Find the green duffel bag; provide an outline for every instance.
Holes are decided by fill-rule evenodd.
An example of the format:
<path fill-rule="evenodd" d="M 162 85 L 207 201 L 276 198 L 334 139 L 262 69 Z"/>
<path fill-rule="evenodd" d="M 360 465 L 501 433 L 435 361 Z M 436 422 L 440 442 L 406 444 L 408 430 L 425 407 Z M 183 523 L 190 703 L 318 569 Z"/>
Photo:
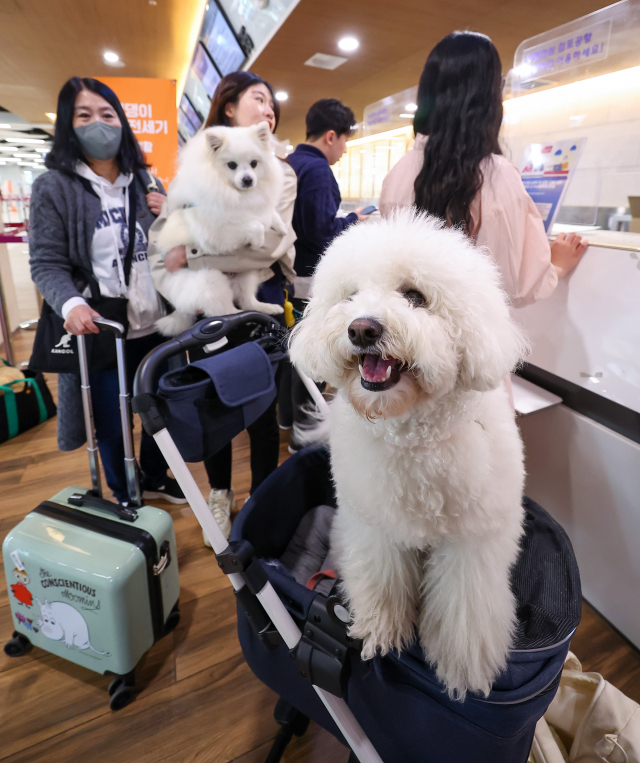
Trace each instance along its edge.
<path fill-rule="evenodd" d="M 24 378 L 16 379 L 0 385 L 0 444 L 56 415 L 56 406 L 42 374 L 24 370 Z M 9 365 L 5 359 L 0 360 L 5 365 Z"/>

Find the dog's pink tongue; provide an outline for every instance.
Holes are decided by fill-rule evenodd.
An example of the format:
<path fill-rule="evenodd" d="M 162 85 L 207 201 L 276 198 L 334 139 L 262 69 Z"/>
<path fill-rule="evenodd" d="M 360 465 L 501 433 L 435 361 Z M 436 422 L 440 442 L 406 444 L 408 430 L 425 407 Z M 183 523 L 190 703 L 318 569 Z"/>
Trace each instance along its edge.
<path fill-rule="evenodd" d="M 381 356 L 373 354 L 366 354 L 362 366 L 362 375 L 365 380 L 372 382 L 382 382 L 387 380 L 387 370 L 390 366 L 393 369 L 397 363 L 397 360 L 391 358 L 383 359 Z"/>

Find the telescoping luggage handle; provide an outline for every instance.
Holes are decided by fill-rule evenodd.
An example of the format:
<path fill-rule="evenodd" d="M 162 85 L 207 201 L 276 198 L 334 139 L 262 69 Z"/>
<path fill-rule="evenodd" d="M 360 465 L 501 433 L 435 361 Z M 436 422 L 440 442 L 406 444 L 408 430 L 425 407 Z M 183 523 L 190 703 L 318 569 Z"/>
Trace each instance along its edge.
<path fill-rule="evenodd" d="M 130 396 L 127 389 L 126 362 L 124 350 L 124 327 L 118 322 L 96 316 L 92 321 L 102 330 L 111 331 L 115 337 L 119 386 L 119 399 L 125 456 L 125 470 L 128 492 L 131 506 L 142 506 L 135 456 L 130 413 Z M 115 506 L 109 502 L 102 500 L 102 490 L 93 415 L 86 344 L 84 335 L 77 335 L 83 408 L 92 484 L 92 493 L 97 500 L 94 508 L 108 508 L 115 511 Z M 134 511 L 119 508 L 116 512 L 122 519 L 130 520 L 137 518 Z M 91 497 L 87 495 L 77 504 L 91 507 Z"/>
<path fill-rule="evenodd" d="M 300 630 L 269 581 L 266 573 L 255 556 L 244 557 L 250 548 L 236 549 L 229 544 L 209 509 L 202 493 L 167 429 L 153 393 L 154 373 L 162 361 L 187 349 L 219 341 L 232 329 L 246 323 L 257 323 L 278 336 L 283 330 L 273 318 L 257 312 L 246 312 L 228 316 L 205 319 L 177 337 L 157 347 L 146 356 L 137 371 L 134 384 L 133 410 L 140 414 L 146 431 L 153 436 L 212 546 L 219 564 L 228 577 L 253 626 L 262 634 L 273 625 L 291 652 L 295 651 L 302 638 Z M 315 690 L 360 763 L 384 763 L 343 699 L 314 684 Z"/>

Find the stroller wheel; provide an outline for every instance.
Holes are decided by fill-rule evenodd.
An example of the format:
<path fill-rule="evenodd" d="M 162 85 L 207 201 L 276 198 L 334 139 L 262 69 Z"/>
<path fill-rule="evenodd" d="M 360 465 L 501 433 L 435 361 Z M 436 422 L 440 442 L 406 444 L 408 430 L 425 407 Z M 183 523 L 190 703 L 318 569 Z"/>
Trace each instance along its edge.
<path fill-rule="evenodd" d="M 309 718 L 298 711 L 291 705 L 280 697 L 274 711 L 274 717 L 276 721 L 281 727 L 275 739 L 265 763 L 277 763 L 281 760 L 286 748 L 293 736 L 302 736 L 307 730 L 309 723 Z"/>
<path fill-rule="evenodd" d="M 4 651 L 7 656 L 14 657 L 24 656 L 31 646 L 31 642 L 24 636 L 17 632 L 13 632 L 12 639 L 7 642 L 4 647 Z"/>

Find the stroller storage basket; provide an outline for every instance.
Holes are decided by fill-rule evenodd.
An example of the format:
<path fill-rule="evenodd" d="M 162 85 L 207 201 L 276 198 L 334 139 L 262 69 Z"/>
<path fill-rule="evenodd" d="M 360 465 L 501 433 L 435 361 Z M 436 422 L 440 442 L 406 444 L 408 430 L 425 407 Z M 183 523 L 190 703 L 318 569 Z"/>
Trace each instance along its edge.
<path fill-rule="evenodd" d="M 560 526 L 535 503 L 525 498 L 525 530 L 520 557 L 512 572 L 512 585 L 518 604 L 518 633 L 504 673 L 499 676 L 488 698 L 469 694 L 464 702 L 451 701 L 417 646 L 364 663 L 353 649 L 349 653 L 349 672 L 343 692 L 349 706 L 385 763 L 525 763 L 529 752 L 537 720 L 544 714 L 556 691 L 571 636 L 580 619 L 581 594 L 577 566 L 569 540 Z M 330 475 L 329 457 L 325 448 L 314 447 L 302 451 L 287 461 L 262 484 L 241 511 L 233 526 L 232 540 L 248 540 L 263 561 L 281 557 L 304 515 L 319 504 L 335 505 Z M 298 672 L 284 645 L 267 653 L 239 610 L 238 629 L 243 652 L 253 672 L 285 700 L 341 739 L 340 733 L 309 684 Z M 279 565 L 263 563 L 272 584 L 298 623 L 304 624 L 317 593 L 302 586 Z"/>
<path fill-rule="evenodd" d="M 165 402 L 164 413 L 166 425 L 184 460 L 188 462 L 198 462 L 213 455 L 266 411 L 276 395 L 274 374 L 280 354 L 269 356 L 261 346 L 254 342 L 248 342 L 229 350 L 190 364 L 184 368 L 168 372 L 160 378 L 158 396 Z"/>

